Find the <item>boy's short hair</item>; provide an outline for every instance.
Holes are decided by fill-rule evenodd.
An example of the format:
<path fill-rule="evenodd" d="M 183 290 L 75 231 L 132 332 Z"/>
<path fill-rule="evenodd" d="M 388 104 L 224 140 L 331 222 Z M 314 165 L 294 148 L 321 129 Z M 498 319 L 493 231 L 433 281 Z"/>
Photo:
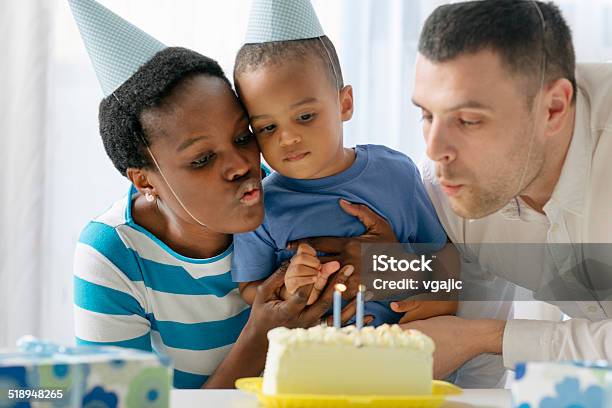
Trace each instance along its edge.
<path fill-rule="evenodd" d="M 99 107 L 99 128 L 105 150 L 117 170 L 125 177 L 127 168 L 140 168 L 155 169 L 145 147 L 151 144 L 151 138 L 142 125 L 141 118 L 142 113 L 149 109 L 163 107 L 167 99 L 179 85 L 199 74 L 220 78 L 231 86 L 222 69 L 217 62 L 192 50 L 179 47 L 169 47 L 156 54 L 114 92 L 102 100 Z"/>
<path fill-rule="evenodd" d="M 343 88 L 343 79 L 338 57 L 334 46 L 327 36 L 323 36 L 315 38 L 300 40 L 280 41 L 261 43 L 246 44 L 241 47 L 236 57 L 234 68 L 235 85 L 238 86 L 237 79 L 241 73 L 253 71 L 270 64 L 279 64 L 287 60 L 293 60 L 298 59 L 305 61 L 317 58 L 323 63 L 329 78 L 333 86 L 339 90 Z"/>
<path fill-rule="evenodd" d="M 488 0 L 463 2 L 439 6 L 427 19 L 420 35 L 418 50 L 423 56 L 435 62 L 443 62 L 465 54 L 475 53 L 488 48 L 499 54 L 505 67 L 512 73 L 518 73 L 529 80 L 528 97 L 530 103 L 539 88 L 544 50 L 546 65 L 545 81 L 549 82 L 561 78 L 566 78 L 571 82 L 574 90 L 574 101 L 576 96 L 575 57 L 571 32 L 558 7 L 552 3 L 528 0 Z M 539 12 L 538 7 L 544 20 L 544 28 Z"/>

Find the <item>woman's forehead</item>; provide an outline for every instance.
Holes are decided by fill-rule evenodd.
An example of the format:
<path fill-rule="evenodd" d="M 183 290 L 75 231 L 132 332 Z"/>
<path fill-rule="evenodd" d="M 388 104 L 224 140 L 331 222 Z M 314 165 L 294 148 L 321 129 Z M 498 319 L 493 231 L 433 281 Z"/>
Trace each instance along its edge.
<path fill-rule="evenodd" d="M 206 136 L 211 139 L 230 133 L 243 122 L 247 123 L 246 114 L 232 90 L 226 82 L 218 78 L 203 75 L 199 75 L 179 87 L 169 96 L 164 108 L 152 110 L 143 116 L 143 125 L 154 125 L 155 131 L 161 131 L 171 144 L 183 144 L 187 140 L 197 136 Z"/>

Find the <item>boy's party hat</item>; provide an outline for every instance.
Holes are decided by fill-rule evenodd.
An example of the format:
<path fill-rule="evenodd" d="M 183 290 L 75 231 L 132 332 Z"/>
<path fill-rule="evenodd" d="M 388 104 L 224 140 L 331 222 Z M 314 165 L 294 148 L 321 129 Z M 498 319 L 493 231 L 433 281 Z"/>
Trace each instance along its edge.
<path fill-rule="evenodd" d="M 134 74 L 141 66 L 147 62 L 158 52 L 166 48 L 165 45 L 98 3 L 94 0 L 68 0 L 78 27 L 105 96 L 109 95 Z"/>
<path fill-rule="evenodd" d="M 251 7 L 247 32 L 244 44 L 307 39 L 316 38 L 325 35 L 314 10 L 309 0 L 253 0 Z"/>

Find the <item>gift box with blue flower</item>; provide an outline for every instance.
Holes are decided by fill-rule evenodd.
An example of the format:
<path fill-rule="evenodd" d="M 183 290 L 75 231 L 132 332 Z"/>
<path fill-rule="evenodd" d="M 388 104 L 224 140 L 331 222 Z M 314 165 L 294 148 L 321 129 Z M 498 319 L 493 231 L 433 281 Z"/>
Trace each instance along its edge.
<path fill-rule="evenodd" d="M 513 408 L 612 408 L 612 365 L 604 360 L 599 362 L 531 362 L 517 364 L 515 370 L 516 376 L 512 388 Z"/>
<path fill-rule="evenodd" d="M 101 347 L 91 346 L 65 347 L 32 339 L 21 341 L 19 349 L 0 352 L 0 407 L 23 408 L 40 406 L 55 407 L 115 408 L 120 407 L 156 408 L 168 407 L 173 373 L 169 360 L 153 353 L 116 347 Z"/>

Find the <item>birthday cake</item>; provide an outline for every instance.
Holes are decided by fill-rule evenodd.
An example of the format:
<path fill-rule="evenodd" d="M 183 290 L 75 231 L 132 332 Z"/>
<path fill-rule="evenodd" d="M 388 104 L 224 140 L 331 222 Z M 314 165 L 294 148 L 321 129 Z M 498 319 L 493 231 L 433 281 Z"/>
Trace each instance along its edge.
<path fill-rule="evenodd" d="M 368 327 L 359 330 L 352 326 L 339 329 L 331 327 L 318 326 L 307 329 L 275 328 L 268 333 L 269 345 L 263 379 L 263 393 L 270 395 L 283 394 L 408 395 L 426 395 L 432 393 L 433 358 L 434 344 L 431 338 L 416 330 L 403 330 L 397 325 L 383 325 L 376 328 Z"/>

